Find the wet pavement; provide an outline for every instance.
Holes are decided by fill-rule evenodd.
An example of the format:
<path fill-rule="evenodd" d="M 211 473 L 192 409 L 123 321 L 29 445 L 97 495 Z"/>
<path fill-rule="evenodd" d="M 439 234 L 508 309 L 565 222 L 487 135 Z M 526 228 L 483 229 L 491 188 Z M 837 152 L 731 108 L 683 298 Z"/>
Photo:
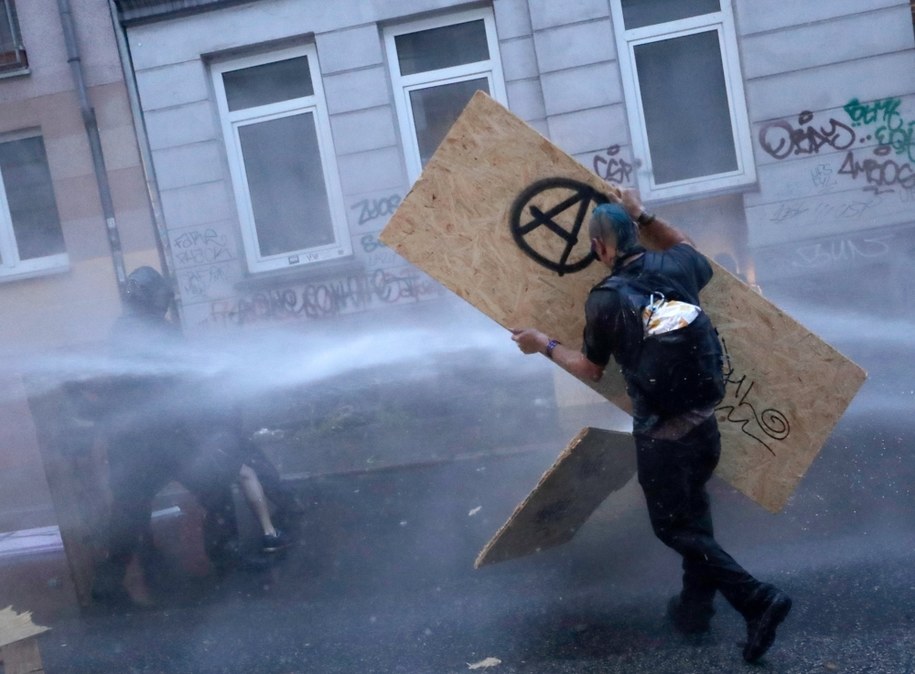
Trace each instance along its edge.
<path fill-rule="evenodd" d="M 447 674 L 471 671 L 528 673 L 643 672 L 652 674 L 757 671 L 804 674 L 824 672 L 915 673 L 915 523 L 910 490 L 912 466 L 904 457 L 913 435 L 904 423 L 863 424 L 852 417 L 842 422 L 784 513 L 770 515 L 720 481 L 711 484 L 718 539 L 749 571 L 791 593 L 795 605 L 769 654 L 758 665 L 746 665 L 739 654 L 745 628 L 739 616 L 719 598 L 711 635 L 694 642 L 675 634 L 663 619 L 666 599 L 678 589 L 678 559 L 652 537 L 636 484 L 629 484 L 615 500 L 602 506 L 569 544 L 534 556 L 473 570 L 474 557 L 561 450 L 550 437 L 538 445 L 422 465 L 307 478 L 293 482 L 308 511 L 294 531 L 295 543 L 263 568 L 234 570 L 220 581 L 193 579 L 171 586 L 157 609 L 137 612 L 72 614 L 35 611 L 36 623 L 52 616 L 51 631 L 39 637 L 47 674 L 106 672 L 214 673 L 218 672 Z M 502 662 L 490 668 L 470 669 L 488 657 Z"/>

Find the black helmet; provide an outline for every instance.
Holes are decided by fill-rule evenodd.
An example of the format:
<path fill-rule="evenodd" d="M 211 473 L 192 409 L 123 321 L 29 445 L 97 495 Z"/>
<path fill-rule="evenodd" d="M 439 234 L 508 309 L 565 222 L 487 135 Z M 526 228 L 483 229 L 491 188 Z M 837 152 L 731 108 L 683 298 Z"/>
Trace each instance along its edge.
<path fill-rule="evenodd" d="M 136 311 L 164 316 L 174 296 L 173 292 L 169 284 L 158 271 L 148 266 L 142 266 L 130 273 L 127 278 L 125 293 L 127 304 Z"/>

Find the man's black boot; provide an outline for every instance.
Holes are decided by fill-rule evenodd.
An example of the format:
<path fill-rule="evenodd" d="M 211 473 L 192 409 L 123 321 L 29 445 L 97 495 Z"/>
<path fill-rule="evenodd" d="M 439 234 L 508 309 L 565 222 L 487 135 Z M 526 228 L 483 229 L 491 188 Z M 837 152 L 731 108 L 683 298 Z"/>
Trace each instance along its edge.
<path fill-rule="evenodd" d="M 715 609 L 710 605 L 696 606 L 684 603 L 679 593 L 670 599 L 667 606 L 667 616 L 676 630 L 684 635 L 693 636 L 704 634 L 710 630 L 710 621 Z"/>
<path fill-rule="evenodd" d="M 765 593 L 765 597 L 751 617 L 747 617 L 747 641 L 743 651 L 743 657 L 748 662 L 755 662 L 765 654 L 774 642 L 777 628 L 787 616 L 792 606 L 792 600 L 788 595 L 772 586 L 766 586 L 758 592 Z"/>

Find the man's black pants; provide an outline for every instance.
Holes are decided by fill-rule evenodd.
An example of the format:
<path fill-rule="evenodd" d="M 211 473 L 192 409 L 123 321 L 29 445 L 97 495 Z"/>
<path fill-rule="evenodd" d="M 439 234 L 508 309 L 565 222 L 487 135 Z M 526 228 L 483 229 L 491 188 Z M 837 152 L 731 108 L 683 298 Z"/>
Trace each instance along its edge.
<path fill-rule="evenodd" d="M 714 593 L 718 590 L 745 618 L 754 614 L 762 585 L 743 568 L 715 541 L 708 493 L 705 487 L 719 461 L 721 443 L 716 418 L 712 416 L 678 440 L 662 440 L 636 435 L 639 480 L 644 492 L 651 523 L 657 538 L 683 556 L 683 578 L 682 603 L 691 610 L 711 616 Z"/>

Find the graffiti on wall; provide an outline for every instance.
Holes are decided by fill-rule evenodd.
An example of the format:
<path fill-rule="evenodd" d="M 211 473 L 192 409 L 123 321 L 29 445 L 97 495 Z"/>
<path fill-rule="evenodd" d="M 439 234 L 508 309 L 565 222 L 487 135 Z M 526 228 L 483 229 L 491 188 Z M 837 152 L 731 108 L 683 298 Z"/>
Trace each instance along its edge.
<path fill-rule="evenodd" d="M 630 162 L 620 156 L 620 146 L 615 144 L 610 146 L 604 151 L 593 156 L 592 163 L 594 172 L 605 181 L 619 185 L 632 186 L 633 171 L 641 163 L 637 160 Z"/>
<path fill-rule="evenodd" d="M 902 100 L 897 98 L 888 98 L 862 103 L 858 98 L 853 98 L 842 108 L 845 119 L 830 118 L 824 121 L 817 120 L 815 114 L 807 110 L 803 111 L 794 119 L 773 121 L 761 127 L 758 136 L 759 145 L 767 154 L 778 161 L 792 157 L 816 155 L 829 151 L 845 151 L 837 165 L 819 164 L 810 176 L 819 188 L 826 190 L 839 185 L 838 176 L 847 176 L 852 182 L 863 183 L 862 189 L 877 195 L 896 191 L 905 192 L 915 190 L 915 121 L 908 121 L 900 111 Z"/>
<path fill-rule="evenodd" d="M 362 235 L 359 239 L 359 247 L 362 253 L 366 266 L 373 269 L 385 267 L 394 266 L 403 262 L 402 258 L 378 239 L 377 233 L 370 233 Z"/>
<path fill-rule="evenodd" d="M 891 253 L 890 242 L 893 236 L 845 238 L 805 245 L 797 248 L 792 260 L 793 265 L 800 268 L 809 269 L 827 267 L 842 263 L 879 259 L 887 256 Z"/>
<path fill-rule="evenodd" d="M 383 217 L 390 217 L 394 213 L 401 202 L 403 198 L 398 194 L 393 194 L 378 198 L 368 198 L 359 200 L 349 207 L 357 215 L 357 224 L 361 226 Z"/>
<path fill-rule="evenodd" d="M 176 272 L 177 286 L 188 316 L 194 316 L 193 324 L 205 328 L 294 319 L 319 319 L 367 310 L 386 305 L 430 299 L 442 295 L 442 288 L 428 277 L 412 268 L 396 252 L 378 240 L 378 231 L 402 202 L 401 193 L 363 194 L 349 204 L 352 226 L 360 226 L 370 231 L 352 234 L 354 258 L 361 269 L 340 272 L 338 276 L 311 283 L 304 281 L 277 281 L 277 287 L 245 293 L 236 286 L 244 271 L 232 234 L 214 225 L 170 231 L 169 241 Z"/>
<path fill-rule="evenodd" d="M 806 202 L 793 203 L 789 202 L 780 203 L 769 217 L 769 221 L 776 223 L 782 223 L 799 219 L 803 216 L 816 219 L 849 220 L 861 218 L 870 210 L 881 204 L 879 198 L 869 197 L 871 198 L 857 199 L 853 198 L 834 201 L 826 200 L 814 203 Z"/>
<path fill-rule="evenodd" d="M 873 152 L 875 156 L 862 159 L 857 158 L 852 150 L 847 153 L 837 173 L 847 175 L 853 180 L 863 179 L 866 184 L 863 189 L 878 194 L 895 191 L 896 186 L 908 190 L 915 188 L 915 170 L 909 162 L 901 163 L 891 158 L 885 158 L 890 152 L 888 146 L 880 145 Z"/>
<path fill-rule="evenodd" d="M 858 99 L 854 98 L 843 107 L 856 126 L 870 125 L 874 127 L 873 136 L 877 143 L 898 155 L 904 155 L 905 160 L 915 162 L 915 121 L 907 121 L 898 110 L 901 103 L 900 99 L 884 99 L 868 104 L 862 104 Z"/>
<path fill-rule="evenodd" d="M 786 278 L 798 273 L 823 272 L 834 270 L 844 270 L 865 265 L 880 264 L 890 268 L 898 251 L 908 249 L 912 244 L 912 238 L 901 238 L 899 233 L 849 233 L 843 236 L 832 237 L 810 242 L 800 242 L 790 247 L 759 251 L 756 260 L 764 265 L 774 277 Z"/>
<path fill-rule="evenodd" d="M 370 272 L 356 273 L 334 279 L 258 291 L 235 298 L 211 302 L 207 323 L 218 326 L 239 325 L 302 319 L 324 319 L 361 311 L 378 306 L 415 302 L 442 296 L 445 289 L 425 274 L 410 266 L 395 270 L 380 269 Z"/>
<path fill-rule="evenodd" d="M 176 265 L 180 267 L 218 263 L 232 260 L 236 257 L 232 249 L 229 245 L 227 236 L 219 233 L 211 227 L 203 227 L 197 229 L 187 230 L 173 236 L 171 243 L 172 252 Z"/>
<path fill-rule="evenodd" d="M 802 111 L 794 122 L 783 120 L 771 122 L 761 127 L 758 137 L 759 144 L 765 152 L 776 159 L 784 159 L 790 156 L 818 154 L 824 147 L 834 150 L 843 150 L 852 146 L 856 138 L 855 131 L 843 122 L 832 118 L 823 123 L 814 122 L 814 112 Z"/>
<path fill-rule="evenodd" d="M 178 285 L 183 302 L 192 302 L 207 298 L 216 293 L 220 293 L 231 287 L 233 273 L 227 264 L 212 264 L 189 269 L 179 269 L 176 274 Z"/>

